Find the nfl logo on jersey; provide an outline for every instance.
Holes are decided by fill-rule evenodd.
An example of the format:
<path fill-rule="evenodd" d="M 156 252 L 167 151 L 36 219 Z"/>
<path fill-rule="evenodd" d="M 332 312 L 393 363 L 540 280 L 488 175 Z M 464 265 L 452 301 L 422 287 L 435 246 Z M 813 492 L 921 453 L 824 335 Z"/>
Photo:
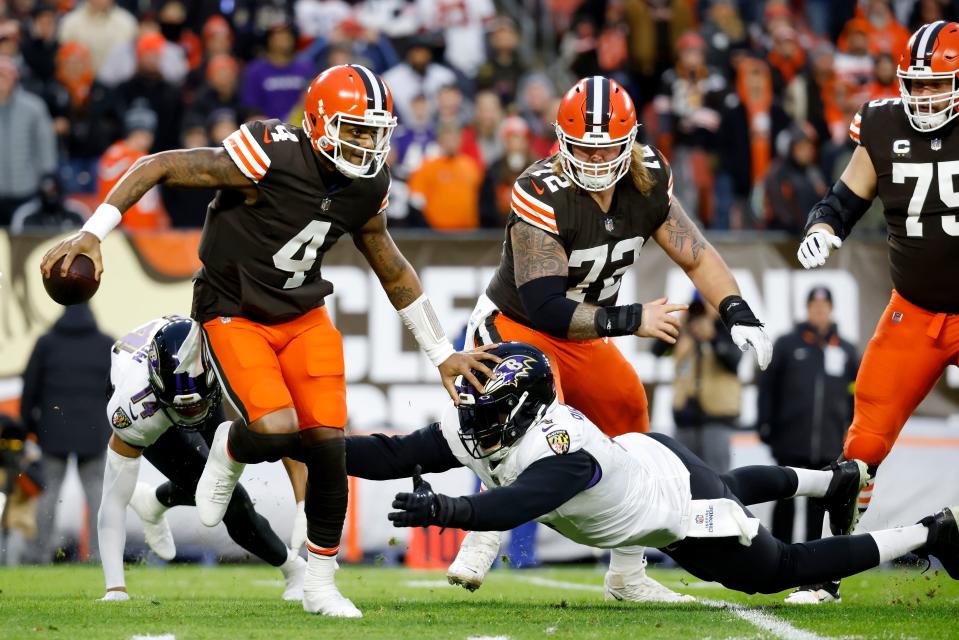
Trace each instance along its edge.
<path fill-rule="evenodd" d="M 940 150 L 942 146 L 942 142 L 940 138 L 936 138 L 931 141 L 931 150 L 936 151 Z"/>
<path fill-rule="evenodd" d="M 605 228 L 607 232 L 612 232 L 614 229 L 614 221 L 612 217 L 605 217 L 604 222 Z"/>

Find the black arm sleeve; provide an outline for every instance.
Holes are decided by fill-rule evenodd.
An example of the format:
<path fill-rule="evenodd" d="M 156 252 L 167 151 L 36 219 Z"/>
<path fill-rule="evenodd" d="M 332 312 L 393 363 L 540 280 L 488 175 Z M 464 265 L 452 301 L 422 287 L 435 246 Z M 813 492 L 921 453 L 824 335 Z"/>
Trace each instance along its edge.
<path fill-rule="evenodd" d="M 484 492 L 459 498 L 443 497 L 453 504 L 445 505 L 443 511 L 450 514 L 449 520 L 444 525 L 470 530 L 485 531 L 503 531 L 511 529 L 552 511 L 589 487 L 596 476 L 601 473 L 595 459 L 585 451 L 581 450 L 571 454 L 555 456 L 539 460 L 522 472 L 515 482 L 507 486 L 494 488 Z"/>
<path fill-rule="evenodd" d="M 383 480 L 412 477 L 414 466 L 420 465 L 423 473 L 437 473 L 462 466 L 453 454 L 441 431 L 439 423 L 434 423 L 407 435 L 399 436 L 388 436 L 384 434 L 375 434 L 367 436 L 347 436 L 346 441 L 346 462 L 348 475 L 373 480 Z"/>
<path fill-rule="evenodd" d="M 578 303 L 566 297 L 567 278 L 563 276 L 544 276 L 527 282 L 518 288 L 519 297 L 527 314 L 535 329 L 542 331 L 556 337 L 567 338 L 572 317 Z"/>
<path fill-rule="evenodd" d="M 809 215 L 805 229 L 806 234 L 814 224 L 823 223 L 830 225 L 839 239 L 845 239 L 851 231 L 853 227 L 862 217 L 870 207 L 871 201 L 860 197 L 856 194 L 841 180 L 837 180 L 823 199 L 814 205 Z"/>

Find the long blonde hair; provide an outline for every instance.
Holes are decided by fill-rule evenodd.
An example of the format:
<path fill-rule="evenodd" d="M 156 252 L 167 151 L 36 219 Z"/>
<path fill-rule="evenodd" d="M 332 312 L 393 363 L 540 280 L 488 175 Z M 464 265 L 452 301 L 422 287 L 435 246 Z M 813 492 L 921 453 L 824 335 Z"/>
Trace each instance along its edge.
<path fill-rule="evenodd" d="M 655 185 L 656 181 L 653 175 L 643 163 L 644 155 L 643 146 L 637 143 L 633 143 L 630 156 L 630 166 L 629 175 L 635 188 L 644 196 L 648 196 Z M 564 172 L 561 160 L 561 153 L 557 152 L 554 157 L 551 167 L 554 173 L 561 176 Z"/>

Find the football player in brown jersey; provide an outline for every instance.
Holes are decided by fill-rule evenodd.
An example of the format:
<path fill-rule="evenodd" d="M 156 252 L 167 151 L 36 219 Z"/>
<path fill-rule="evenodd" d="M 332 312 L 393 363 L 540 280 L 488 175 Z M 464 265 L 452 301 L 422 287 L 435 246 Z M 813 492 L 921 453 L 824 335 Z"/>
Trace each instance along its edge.
<path fill-rule="evenodd" d="M 245 464 L 289 458 L 302 460 L 307 466 L 306 508 L 309 558 L 304 588 L 304 608 L 312 613 L 359 618 L 362 613 L 338 591 L 334 580 L 335 562 L 347 505 L 344 432 L 347 410 L 342 337 L 330 321 L 323 299 L 334 289 L 321 275 L 322 255 L 347 232 L 381 282 L 388 297 L 438 370 L 451 398 L 458 398 L 453 382 L 459 374 L 479 387 L 472 371 L 489 372 L 483 363 L 490 355 L 457 353 L 445 336 L 416 274 L 387 233 L 385 212 L 391 179 L 384 165 L 394 124 L 391 92 L 377 75 L 357 64 L 329 68 L 314 79 L 306 94 L 303 128 L 272 120 L 247 123 L 227 138 L 222 147 L 168 151 L 140 158 L 108 195 L 82 230 L 57 244 L 44 257 L 41 268 L 47 275 L 57 259 L 65 254 L 64 269 L 81 252 L 95 260 L 98 279 L 102 269 L 100 243 L 129 207 L 155 185 L 220 189 L 208 209 L 200 247 L 202 267 L 195 276 L 193 316 L 202 325 L 225 395 L 242 418 L 218 427 L 195 499 L 202 522 L 209 527 L 220 522 Z"/>
<path fill-rule="evenodd" d="M 687 307 L 661 298 L 645 304 L 616 305 L 623 274 L 632 267 L 646 241 L 654 240 L 687 274 L 706 300 L 717 308 L 740 349 L 755 348 L 760 368 L 766 368 L 772 352 L 769 338 L 745 301 L 729 268 L 672 196 L 672 172 L 662 155 L 652 147 L 635 143 L 638 125 L 633 101 L 618 83 L 600 75 L 578 80 L 560 101 L 555 126 L 560 152 L 529 167 L 515 182 L 501 263 L 471 316 L 466 338 L 474 344 L 520 341 L 534 345 L 550 356 L 562 400 L 580 409 L 609 436 L 649 429 L 647 398 L 638 375 L 609 337 L 632 335 L 658 338 L 674 344 L 679 331 L 679 319 L 672 314 Z M 672 592 L 646 576 L 643 549 L 614 550 L 605 585 L 607 599 L 638 601 L 680 601 L 691 598 Z M 448 573 L 450 581 L 472 590 L 479 587 L 499 548 L 499 533 L 470 532 Z"/>
<path fill-rule="evenodd" d="M 956 240 L 959 224 L 955 211 L 959 201 L 954 179 L 959 170 L 959 134 L 953 121 L 959 116 L 959 23 L 940 21 L 920 26 L 901 53 L 897 69 L 901 98 L 874 100 L 862 106 L 850 126 L 850 136 L 857 145 L 845 169 L 826 197 L 812 208 L 798 256 L 803 268 L 822 267 L 832 250 L 839 247 L 877 195 L 883 203 L 888 230 L 889 261 L 894 288 L 890 300 L 866 349 L 855 385 L 855 414 L 845 439 L 843 457 L 865 460 L 873 474 L 891 450 L 905 422 L 950 364 L 959 361 L 959 295 L 955 287 L 959 271 Z M 873 486 L 872 480 L 859 496 L 859 508 L 829 526 L 836 535 L 850 532 L 869 504 Z M 796 602 L 838 601 L 837 585 L 816 585 L 791 597 Z"/>

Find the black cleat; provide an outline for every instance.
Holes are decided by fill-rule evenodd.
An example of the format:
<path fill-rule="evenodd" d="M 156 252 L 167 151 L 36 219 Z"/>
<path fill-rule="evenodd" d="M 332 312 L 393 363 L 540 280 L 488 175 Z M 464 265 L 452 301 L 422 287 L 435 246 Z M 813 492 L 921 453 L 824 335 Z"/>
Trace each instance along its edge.
<path fill-rule="evenodd" d="M 959 506 L 945 508 L 934 515 L 928 516 L 918 522 L 927 527 L 929 531 L 926 544 L 914 552 L 921 558 L 928 560 L 930 555 L 938 559 L 949 576 L 955 580 L 959 580 L 959 527 L 956 516 L 959 511 Z"/>
<path fill-rule="evenodd" d="M 819 500 L 828 513 L 830 530 L 834 536 L 849 535 L 855 529 L 860 515 L 857 503 L 860 491 L 867 485 L 869 478 L 867 464 L 859 460 L 846 460 L 831 463 L 828 469 L 834 473 L 825 496 Z"/>

